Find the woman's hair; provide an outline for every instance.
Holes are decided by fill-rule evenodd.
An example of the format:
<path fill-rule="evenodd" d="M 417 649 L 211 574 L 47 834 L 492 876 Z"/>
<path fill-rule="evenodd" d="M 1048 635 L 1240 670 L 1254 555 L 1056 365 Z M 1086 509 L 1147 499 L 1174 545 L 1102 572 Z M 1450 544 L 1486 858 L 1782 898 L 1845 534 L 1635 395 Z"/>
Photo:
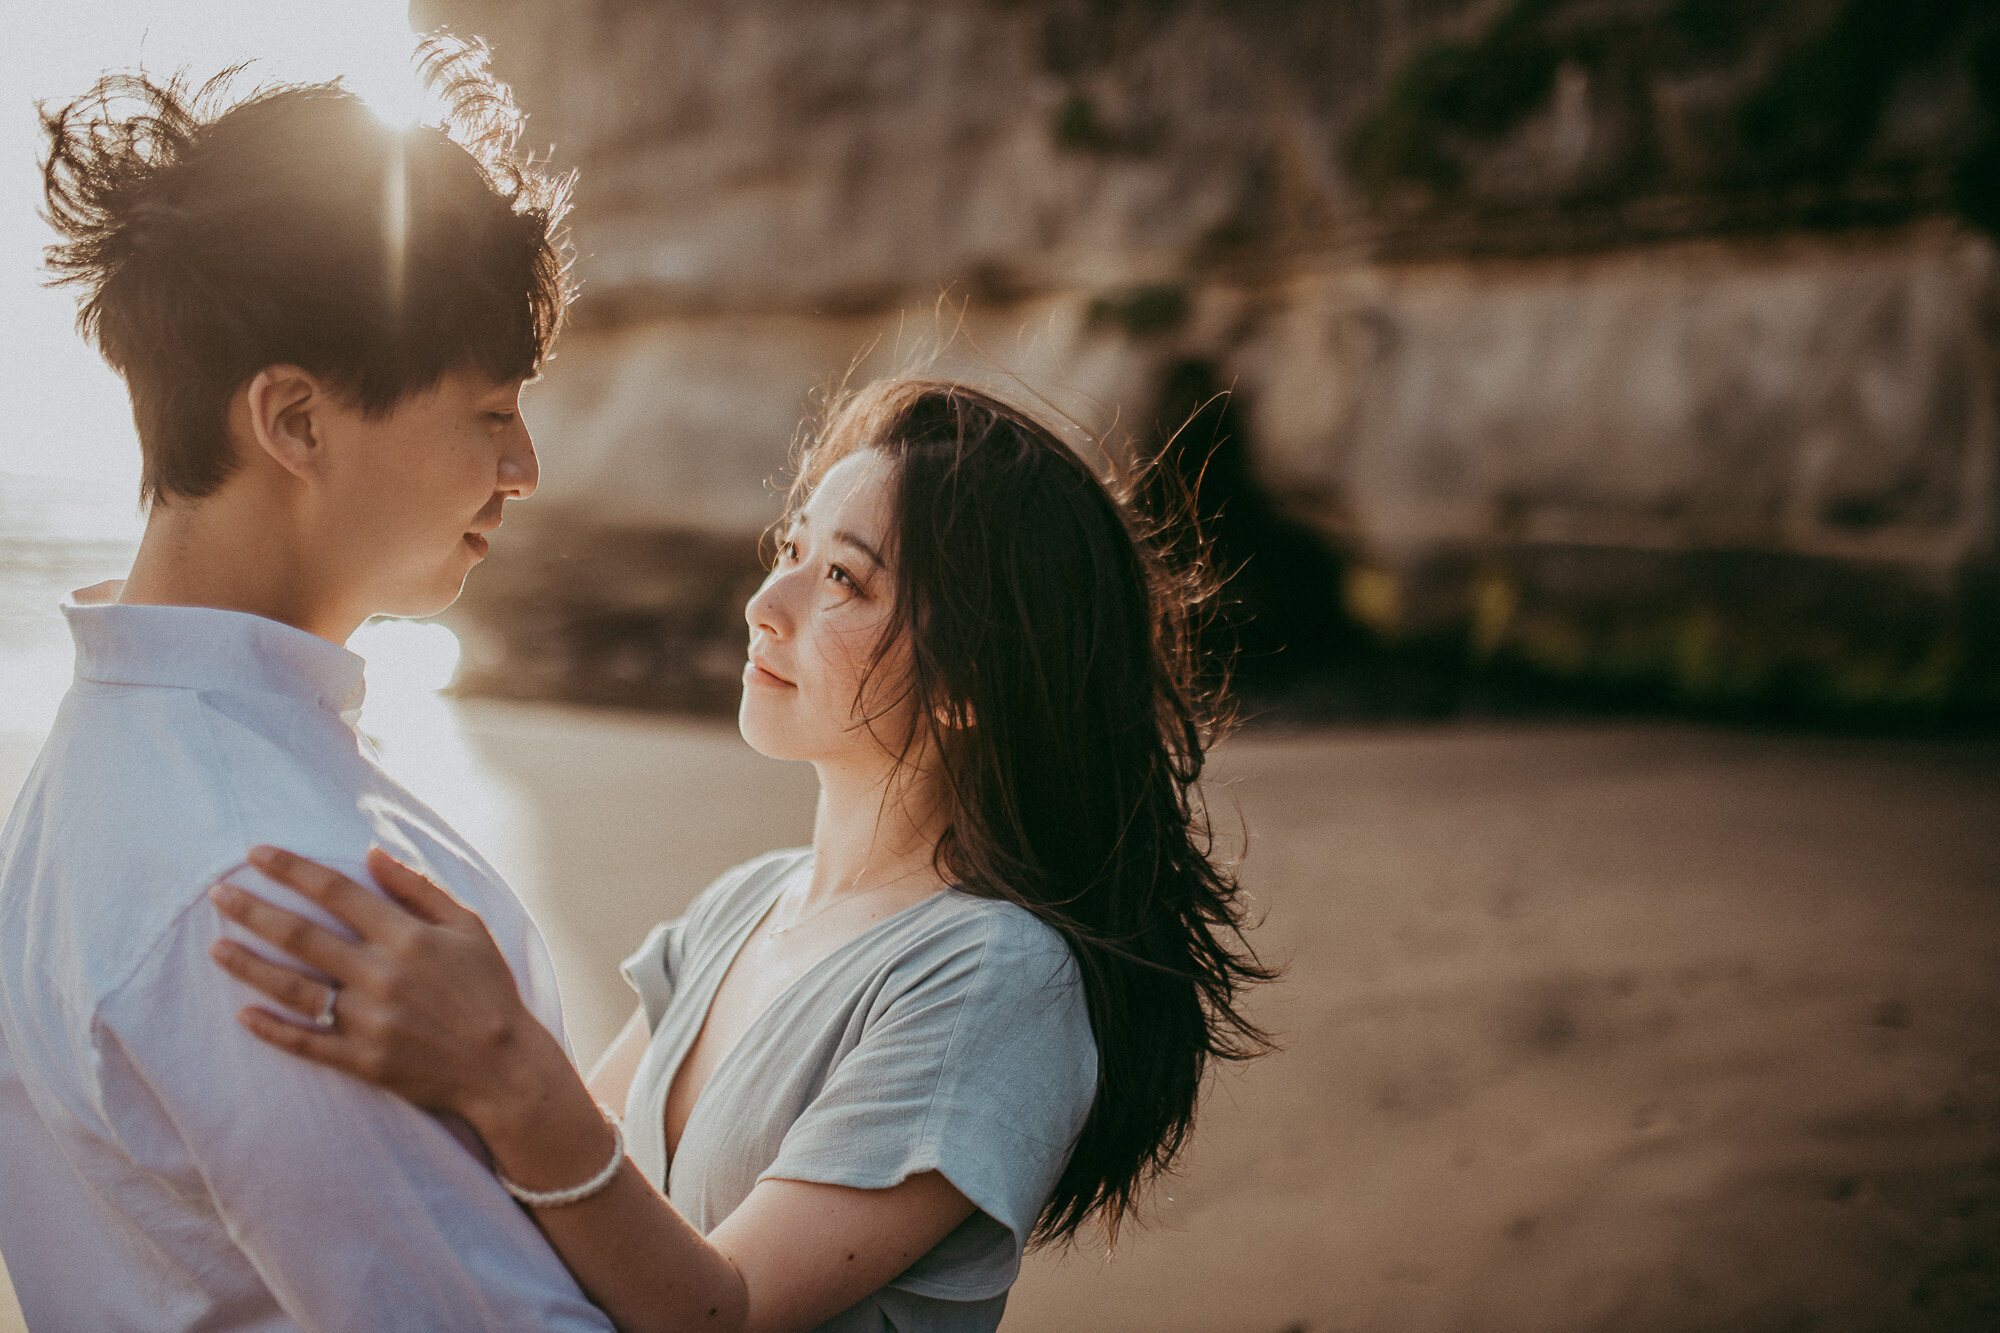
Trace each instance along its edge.
<path fill-rule="evenodd" d="M 948 824 L 935 853 L 938 872 L 971 893 L 1018 903 L 1063 935 L 1079 965 L 1098 1053 L 1099 1085 L 1089 1117 L 1035 1230 L 1039 1240 L 1069 1239 L 1094 1214 L 1113 1237 L 1148 1179 L 1172 1164 L 1188 1133 L 1208 1060 L 1247 1058 L 1270 1044 L 1239 1006 L 1244 986 L 1273 976 L 1243 941 L 1244 908 L 1233 876 L 1213 860 L 1210 825 L 1195 788 L 1218 730 L 1219 674 L 1201 669 L 1192 622 L 1210 590 L 1200 559 L 1168 549 L 1059 437 L 1024 413 L 976 389 L 906 378 L 877 383 L 838 403 L 804 456 L 788 507 L 795 512 L 835 461 L 864 449 L 878 450 L 894 462 L 896 604 L 873 660 L 878 667 L 899 639 L 909 643 L 908 693 L 886 692 L 914 704 L 909 734 L 882 738 L 903 757 L 932 753 Z"/>
<path fill-rule="evenodd" d="M 421 47 L 420 73 L 443 105 L 440 124 L 393 130 L 339 82 L 266 88 L 231 104 L 232 70 L 193 90 L 179 77 L 159 82 L 142 73 L 106 75 L 82 98 L 41 110 L 45 214 L 61 239 L 46 252 L 53 280 L 81 291 L 79 326 L 127 381 L 143 456 L 142 498 L 199 498 L 215 491 L 234 470 L 224 419 L 233 392 L 266 366 L 288 362 L 325 377 L 364 411 L 381 414 L 450 371 L 475 367 L 497 382 L 531 375 L 551 349 L 570 292 L 562 224 L 570 182 L 538 171 L 514 150 L 523 121 L 507 87 L 492 76 L 485 47 L 438 35 Z"/>

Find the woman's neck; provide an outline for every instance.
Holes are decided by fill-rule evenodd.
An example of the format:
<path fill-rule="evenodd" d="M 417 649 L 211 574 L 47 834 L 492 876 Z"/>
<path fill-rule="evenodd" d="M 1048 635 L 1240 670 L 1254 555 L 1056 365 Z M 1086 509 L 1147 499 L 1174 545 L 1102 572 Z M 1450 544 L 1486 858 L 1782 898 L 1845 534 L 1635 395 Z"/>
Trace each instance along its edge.
<path fill-rule="evenodd" d="M 894 881 L 906 887 L 914 900 L 944 886 L 931 866 L 943 825 L 943 813 L 933 786 L 920 769 L 885 766 L 872 772 L 819 764 L 820 786 L 813 837 L 814 865 L 808 900 L 825 900 L 848 893 L 869 891 Z"/>

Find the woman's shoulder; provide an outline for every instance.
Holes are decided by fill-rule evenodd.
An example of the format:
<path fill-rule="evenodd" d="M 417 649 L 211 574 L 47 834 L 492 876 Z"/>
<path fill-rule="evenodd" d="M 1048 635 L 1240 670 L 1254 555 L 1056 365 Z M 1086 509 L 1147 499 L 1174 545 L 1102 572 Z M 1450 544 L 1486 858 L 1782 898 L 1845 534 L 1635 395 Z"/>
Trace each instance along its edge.
<path fill-rule="evenodd" d="M 781 849 L 743 862 L 720 875 L 698 894 L 682 915 L 654 925 L 638 948 L 620 964 L 620 972 L 638 993 L 651 1027 L 657 1026 L 680 983 L 688 959 L 708 956 L 745 913 L 758 911 L 757 903 L 767 900 L 775 882 L 797 864 L 806 849 Z"/>
<path fill-rule="evenodd" d="M 809 846 L 773 850 L 737 864 L 716 877 L 694 899 L 683 918 L 690 930 L 725 929 L 746 913 L 756 911 L 769 896 L 777 883 L 812 855 Z"/>
<path fill-rule="evenodd" d="M 944 890 L 955 916 L 980 931 L 994 951 L 1009 955 L 1032 954 L 1068 954 L 1069 948 L 1063 935 L 1029 908 L 1008 899 L 982 896 L 960 888 Z"/>
<path fill-rule="evenodd" d="M 924 1100 L 938 1126 L 949 1126 L 961 1111 L 975 1124 L 1004 1123 L 1016 1138 L 1067 1144 L 1090 1106 L 1096 1086 L 1097 1051 L 1081 972 L 1064 935 L 1023 905 L 952 889 L 929 903 L 890 965 L 871 1008 L 869 1026 L 894 1035 L 885 1049 L 899 1053 L 922 1052 L 917 1080 L 929 1080 Z"/>
<path fill-rule="evenodd" d="M 911 971 L 999 992 L 1079 986 L 1081 978 L 1073 952 L 1063 934 L 1021 904 L 952 888 L 939 893 L 932 910 L 913 922 L 906 938 L 896 943 L 902 961 Z"/>

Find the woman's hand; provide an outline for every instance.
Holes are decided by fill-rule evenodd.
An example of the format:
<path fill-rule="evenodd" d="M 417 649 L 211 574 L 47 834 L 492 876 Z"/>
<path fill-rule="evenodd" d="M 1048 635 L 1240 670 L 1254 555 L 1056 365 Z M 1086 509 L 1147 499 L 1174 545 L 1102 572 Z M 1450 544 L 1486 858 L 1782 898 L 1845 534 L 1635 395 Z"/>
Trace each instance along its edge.
<path fill-rule="evenodd" d="M 382 1086 L 427 1109 L 458 1113 L 482 1133 L 531 1113 L 555 1078 L 576 1078 L 562 1049 L 522 1003 L 511 970 L 480 917 L 442 889 L 377 848 L 368 854 L 368 866 L 388 899 L 332 870 L 277 848 L 257 847 L 248 854 L 252 866 L 317 904 L 356 933 L 353 941 L 226 881 L 210 889 L 221 914 L 336 982 L 330 1027 L 314 1021 L 328 1009 L 328 983 L 223 938 L 210 948 L 222 968 L 291 1011 L 292 1018 L 250 1005 L 237 1014 L 246 1029 L 273 1046 Z"/>
<path fill-rule="evenodd" d="M 251 1005 L 237 1015 L 246 1028 L 275 1047 L 376 1083 L 428 1109 L 457 1112 L 480 1133 L 505 1176 L 532 1190 L 554 1190 L 589 1179 L 603 1166 L 614 1135 L 560 1044 L 523 1005 L 506 962 L 476 914 L 377 848 L 367 864 L 388 899 L 325 867 L 274 848 L 258 847 L 248 857 L 255 868 L 320 906 L 357 933 L 353 941 L 225 881 L 210 890 L 222 914 L 337 983 L 333 1027 L 316 1026 L 330 990 L 326 982 L 225 939 L 211 947 L 218 964 L 289 1011 L 288 1017 Z M 711 1239 L 700 1234 L 627 1157 L 605 1189 L 578 1203 L 535 1210 L 536 1220 L 588 1294 L 624 1329 L 699 1329 L 733 1333 L 813 1327 L 885 1284 L 943 1239 L 974 1210 L 971 1201 L 937 1171 L 925 1171 L 886 1189 L 861 1189 L 781 1179 L 761 1181 Z M 627 1039 L 643 1048 L 643 1023 Z"/>

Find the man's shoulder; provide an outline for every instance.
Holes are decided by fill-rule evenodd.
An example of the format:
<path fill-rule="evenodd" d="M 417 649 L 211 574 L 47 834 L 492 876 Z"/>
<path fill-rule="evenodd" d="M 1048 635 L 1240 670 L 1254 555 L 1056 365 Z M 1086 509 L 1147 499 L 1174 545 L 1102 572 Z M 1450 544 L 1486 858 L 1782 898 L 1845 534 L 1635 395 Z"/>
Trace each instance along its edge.
<path fill-rule="evenodd" d="M 113 690 L 66 703 L 0 845 L 0 923 L 5 925 L 7 961 L 33 962 L 36 975 L 63 986 L 74 1001 L 101 1002 L 119 987 L 219 878 L 241 864 L 249 845 L 278 841 L 307 855 L 359 862 L 369 841 L 355 786 L 230 724 L 190 690 Z"/>
<path fill-rule="evenodd" d="M 146 812 L 191 809 L 224 813 L 234 806 L 296 809 L 345 807 L 365 780 L 368 765 L 357 753 L 352 734 L 334 718 L 266 696 L 218 694 L 190 689 L 80 682 L 67 697 L 45 744 L 39 780 L 45 796 L 65 810 L 94 813 L 114 807 L 130 810 L 150 825 Z M 206 823 L 186 831 L 197 838 L 207 829 Z"/>

